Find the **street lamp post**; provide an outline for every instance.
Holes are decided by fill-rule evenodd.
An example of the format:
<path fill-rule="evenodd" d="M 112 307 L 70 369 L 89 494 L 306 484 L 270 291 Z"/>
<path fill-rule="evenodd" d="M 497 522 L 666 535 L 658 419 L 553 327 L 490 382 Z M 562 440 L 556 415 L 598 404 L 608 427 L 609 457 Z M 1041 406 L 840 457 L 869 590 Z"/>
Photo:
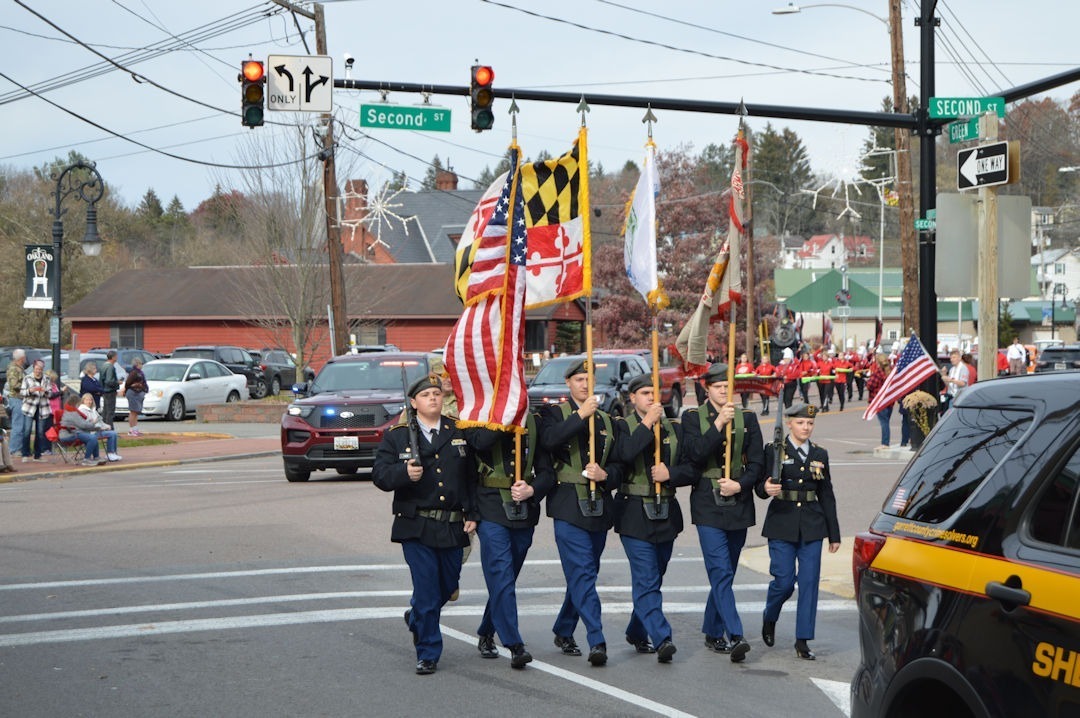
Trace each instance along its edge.
<path fill-rule="evenodd" d="M 63 215 L 66 210 L 62 209 L 63 200 L 73 194 L 88 204 L 86 219 L 86 231 L 81 244 L 84 254 L 88 256 L 98 256 L 101 251 L 101 241 L 97 228 L 97 214 L 95 204 L 102 198 L 104 191 L 103 181 L 94 164 L 80 161 L 64 168 L 56 179 L 54 221 L 52 227 L 53 251 L 55 258 L 55 287 L 52 322 L 50 328 L 52 343 L 52 366 L 57 375 L 64 374 L 60 362 L 60 331 L 62 316 L 62 281 Z M 82 169 L 86 172 L 75 172 Z"/>
<path fill-rule="evenodd" d="M 1062 298 L 1062 307 L 1067 308 L 1067 289 L 1065 285 L 1061 283 L 1055 283 L 1052 288 L 1051 305 L 1051 339 L 1056 339 L 1056 298 L 1060 290 Z"/>

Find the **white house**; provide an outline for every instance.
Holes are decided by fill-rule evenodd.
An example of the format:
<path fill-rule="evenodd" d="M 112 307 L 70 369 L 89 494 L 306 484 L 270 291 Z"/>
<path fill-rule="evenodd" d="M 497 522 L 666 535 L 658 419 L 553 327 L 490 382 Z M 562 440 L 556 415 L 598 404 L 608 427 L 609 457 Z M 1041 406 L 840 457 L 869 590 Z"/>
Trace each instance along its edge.
<path fill-rule="evenodd" d="M 1031 263 L 1034 267 L 1042 299 L 1049 300 L 1055 297 L 1064 297 L 1071 302 L 1077 300 L 1080 296 L 1080 249 L 1048 249 L 1032 256 Z"/>
<path fill-rule="evenodd" d="M 786 269 L 838 269 L 849 264 L 853 259 L 870 260 L 876 256 L 873 241 L 867 236 L 848 236 L 831 234 L 813 235 L 798 247 L 796 242 L 789 242 L 787 237 L 782 244 L 782 266 Z"/>

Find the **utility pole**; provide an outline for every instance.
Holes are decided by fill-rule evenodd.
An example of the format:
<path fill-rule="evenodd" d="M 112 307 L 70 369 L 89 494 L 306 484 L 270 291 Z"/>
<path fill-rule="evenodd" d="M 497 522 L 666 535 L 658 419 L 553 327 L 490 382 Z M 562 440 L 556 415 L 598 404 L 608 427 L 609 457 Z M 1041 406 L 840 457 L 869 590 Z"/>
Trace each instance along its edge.
<path fill-rule="evenodd" d="M 340 237 L 339 210 L 339 194 L 335 166 L 335 150 L 332 115 L 328 113 L 321 116 L 326 129 L 322 156 L 324 160 L 323 185 L 326 217 L 328 262 L 330 273 L 330 296 L 332 312 L 332 321 L 331 332 L 335 349 L 339 353 L 344 353 L 347 346 L 347 315 L 343 271 L 343 249 Z M 324 9 L 322 3 L 314 3 L 314 16 L 316 35 L 316 52 L 320 55 L 327 55 Z"/>
<path fill-rule="evenodd" d="M 343 271 L 343 249 L 340 237 L 338 190 L 335 166 L 335 150 L 332 115 L 326 112 L 321 117 L 325 130 L 323 138 L 323 149 L 319 156 L 324 162 L 323 173 L 324 206 L 326 217 L 327 241 L 327 258 L 330 276 L 330 333 L 334 350 L 341 354 L 347 346 L 347 318 Z M 284 0 L 271 0 L 276 4 L 286 8 L 295 15 L 299 15 L 314 21 L 316 36 L 316 54 L 327 55 L 324 9 L 322 3 L 313 3 L 313 12 Z M 339 88 L 339 81 L 335 80 L 334 86 Z"/>
<path fill-rule="evenodd" d="M 896 168 L 902 277 L 902 297 L 903 315 L 910 327 L 900 327 L 900 336 L 906 336 L 908 328 L 919 327 L 919 279 L 918 250 L 914 222 L 914 208 L 910 143 L 910 129 L 898 127 L 894 129 L 896 153 Z M 908 114 L 909 110 L 906 86 L 901 9 L 901 0 L 889 0 L 889 22 L 894 112 Z"/>

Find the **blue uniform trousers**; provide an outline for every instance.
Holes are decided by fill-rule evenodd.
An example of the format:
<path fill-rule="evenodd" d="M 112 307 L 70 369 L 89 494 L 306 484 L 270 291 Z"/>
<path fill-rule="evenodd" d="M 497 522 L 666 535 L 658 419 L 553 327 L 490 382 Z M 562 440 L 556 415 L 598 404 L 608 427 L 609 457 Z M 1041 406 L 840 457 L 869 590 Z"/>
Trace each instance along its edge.
<path fill-rule="evenodd" d="M 476 528 L 481 547 L 481 560 L 488 596 L 482 620 L 477 631 L 478 635 L 490 636 L 497 632 L 503 645 L 508 646 L 523 643 L 518 627 L 518 617 L 516 595 L 516 581 L 533 540 L 534 527 L 512 529 L 492 521 L 481 521 Z"/>
<path fill-rule="evenodd" d="M 588 645 L 592 647 L 606 642 L 602 630 L 600 601 L 595 587 L 602 553 L 606 544 L 607 531 L 588 531 L 560 519 L 553 519 L 554 533 L 567 586 L 563 604 L 553 626 L 553 632 L 560 636 L 573 636 L 579 617 L 586 628 Z"/>
<path fill-rule="evenodd" d="M 441 655 L 443 642 L 439 625 L 441 610 L 451 595 L 458 587 L 464 552 L 461 547 L 439 549 L 428 547 L 415 540 L 408 540 L 401 543 L 405 559 L 410 569 L 413 587 L 411 601 L 410 629 L 417 635 L 416 651 L 418 660 L 438 661 Z"/>
<path fill-rule="evenodd" d="M 708 636 L 717 637 L 730 636 L 743 636 L 743 627 L 737 611 L 733 588 L 734 576 L 747 533 L 747 529 L 727 530 L 697 524 L 699 540 L 711 588 L 706 604 L 702 630 Z"/>
<path fill-rule="evenodd" d="M 627 637 L 633 640 L 648 638 L 656 645 L 672 637 L 672 629 L 662 610 L 662 581 L 672 553 L 674 541 L 652 543 L 623 535 L 621 539 L 631 569 L 633 610 L 626 631 Z"/>
<path fill-rule="evenodd" d="M 777 621 L 783 604 L 792 594 L 797 581 L 798 589 L 796 620 L 796 638 L 800 640 L 810 640 L 814 639 L 822 547 L 822 539 L 804 542 L 790 542 L 771 538 L 768 543 L 770 558 L 770 573 L 773 577 L 768 587 L 764 617 L 765 621 Z"/>

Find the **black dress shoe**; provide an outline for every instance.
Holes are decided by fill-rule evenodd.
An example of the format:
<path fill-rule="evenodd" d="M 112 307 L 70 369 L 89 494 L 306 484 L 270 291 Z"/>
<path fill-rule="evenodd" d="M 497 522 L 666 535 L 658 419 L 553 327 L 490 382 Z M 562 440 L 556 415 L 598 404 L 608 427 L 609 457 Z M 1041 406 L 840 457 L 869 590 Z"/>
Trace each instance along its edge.
<path fill-rule="evenodd" d="M 534 659 L 529 652 L 525 649 L 524 644 L 515 644 L 508 647 L 511 654 L 511 667 L 517 669 L 522 669 L 530 662 Z"/>
<path fill-rule="evenodd" d="M 412 639 L 414 646 L 418 644 L 418 637 L 416 633 L 411 624 L 411 610 L 406 610 L 404 613 L 404 619 L 405 623 L 409 630 L 412 634 Z"/>
<path fill-rule="evenodd" d="M 655 653 L 657 649 L 652 645 L 648 638 L 636 639 L 627 636 L 626 639 L 628 643 L 634 647 L 637 653 L 644 654 L 648 654 Z"/>
<path fill-rule="evenodd" d="M 670 638 L 669 638 L 662 641 L 656 649 L 658 663 L 670 663 L 677 649 Z"/>
<path fill-rule="evenodd" d="M 418 660 L 416 666 L 416 674 L 421 675 L 427 675 L 435 673 L 437 669 L 437 662 L 428 660 Z"/>
<path fill-rule="evenodd" d="M 556 635 L 554 639 L 554 645 L 560 649 L 564 656 L 580 656 L 583 654 L 572 636 L 569 637 Z"/>
<path fill-rule="evenodd" d="M 706 647 L 716 652 L 723 654 L 730 653 L 730 647 L 726 640 L 723 636 L 719 637 L 711 636 L 706 635 L 705 642 Z"/>
<path fill-rule="evenodd" d="M 601 643 L 591 647 L 591 648 L 587 659 L 592 666 L 603 666 L 607 661 L 606 643 Z"/>
<path fill-rule="evenodd" d="M 498 657 L 498 653 L 494 641 L 493 636 L 480 635 L 477 646 L 478 649 L 482 658 L 489 659 L 494 659 Z"/>
<path fill-rule="evenodd" d="M 766 646 L 771 647 L 775 644 L 775 633 L 776 621 L 764 621 L 762 627 L 762 639 Z"/>
<path fill-rule="evenodd" d="M 751 648 L 748 642 L 745 641 L 742 636 L 732 636 L 732 642 L 730 646 L 730 658 L 733 663 L 738 663 L 744 661 L 747 654 Z"/>
<path fill-rule="evenodd" d="M 800 639 L 795 642 L 795 649 L 797 657 L 801 659 L 811 661 L 816 659 L 816 657 L 807 644 L 806 640 Z"/>

